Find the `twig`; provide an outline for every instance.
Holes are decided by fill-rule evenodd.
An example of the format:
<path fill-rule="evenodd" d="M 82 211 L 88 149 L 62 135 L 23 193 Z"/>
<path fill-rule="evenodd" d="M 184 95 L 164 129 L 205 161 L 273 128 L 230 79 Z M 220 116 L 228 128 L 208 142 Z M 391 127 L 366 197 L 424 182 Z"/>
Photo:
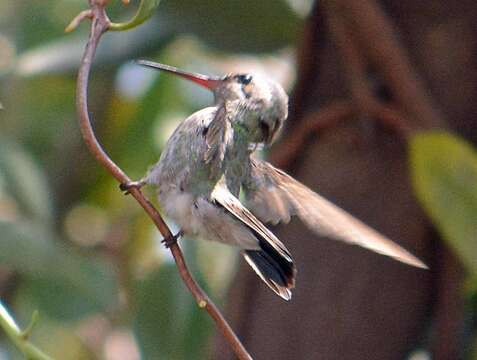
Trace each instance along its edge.
<path fill-rule="evenodd" d="M 418 125 L 411 121 L 392 106 L 382 103 L 378 97 L 372 91 L 366 72 L 366 60 L 358 47 L 352 33 L 337 8 L 333 1 L 327 1 L 322 5 L 326 8 L 328 24 L 330 30 L 330 34 L 341 54 L 342 62 L 348 81 L 350 88 L 352 100 L 360 114 L 380 121 L 385 125 L 391 128 L 404 138 L 407 138 L 410 134 L 418 129 Z"/>
<path fill-rule="evenodd" d="M 91 9 L 89 9 L 81 12 L 71 21 L 65 29 L 64 31 L 67 33 L 74 31 L 79 25 L 82 21 L 88 18 L 91 19 L 93 15 Z"/>
<path fill-rule="evenodd" d="M 320 2 L 316 1 L 310 16 L 304 23 L 303 34 L 301 42 L 297 47 L 296 81 L 289 102 L 289 127 L 294 127 L 299 122 L 304 110 L 306 106 L 303 102 L 309 89 L 317 82 L 316 75 L 316 70 L 320 65 L 320 55 L 316 48 L 322 43 L 325 35 L 324 27 L 324 19 L 322 13 L 317 10 Z"/>
<path fill-rule="evenodd" d="M 15 345 L 22 353 L 27 359 L 36 360 L 53 360 L 52 358 L 44 353 L 39 349 L 28 341 L 28 338 L 36 321 L 38 315 L 34 312 L 31 322 L 27 328 L 23 331 L 21 330 L 10 315 L 0 300 L 0 326 Z"/>
<path fill-rule="evenodd" d="M 389 32 L 390 26 L 382 13 L 375 14 L 384 25 L 386 34 L 384 38 L 385 44 L 367 44 L 383 57 L 388 52 L 398 56 L 398 60 L 383 59 L 379 61 L 362 49 L 357 37 L 355 28 L 368 25 L 359 24 L 349 19 L 351 10 L 357 8 L 356 4 L 351 4 L 337 0 L 322 0 L 314 11 L 312 20 L 305 29 L 307 40 L 302 49 L 302 58 L 313 59 L 317 56 L 309 48 L 314 48 L 310 43 L 316 42 L 316 22 L 321 23 L 325 20 L 328 26 L 330 36 L 338 49 L 351 95 L 351 101 L 338 101 L 311 115 L 307 115 L 302 119 L 295 118 L 291 131 L 279 146 L 275 146 L 270 159 L 279 167 L 286 168 L 294 162 L 301 152 L 310 134 L 338 124 L 342 120 L 355 114 L 379 121 L 386 126 L 397 132 L 402 138 L 407 139 L 409 135 L 420 127 L 425 127 L 430 117 L 429 102 L 422 90 L 420 85 L 414 83 L 416 77 L 412 69 L 398 43 Z M 411 87 L 410 92 L 417 95 L 420 99 L 413 99 L 401 94 L 396 95 L 397 105 L 385 104 L 373 93 L 367 74 L 367 66 L 370 60 L 379 63 L 381 72 L 388 75 L 385 80 L 396 82 L 389 86 L 394 91 Z M 315 81 L 312 69 L 316 64 L 309 65 L 308 61 L 305 66 L 300 66 L 306 75 L 300 77 L 296 87 L 299 101 L 303 101 L 305 89 L 309 87 L 310 81 Z M 405 75 L 405 79 L 397 79 L 389 75 L 395 68 Z M 360 0 L 363 4 L 377 11 L 371 1 Z M 299 106 L 294 110 L 293 115 L 303 117 Z M 410 118 L 417 115 L 421 116 L 422 121 Z"/>
<path fill-rule="evenodd" d="M 419 130 L 414 126 L 412 124 L 406 116 L 402 114 L 399 110 L 391 105 L 386 105 L 376 101 L 370 103 L 368 108 L 370 116 L 380 120 L 382 123 L 395 131 L 403 137 L 406 141 L 412 133 L 414 133 Z"/>
<path fill-rule="evenodd" d="M 331 1 L 326 1 L 322 3 L 325 11 L 331 38 L 332 38 L 341 56 L 341 61 L 350 89 L 352 99 L 361 115 L 369 116 L 368 105 L 374 97 L 369 85 L 366 72 L 366 62 L 359 50 L 355 45 L 351 34 L 339 13 L 336 10 L 336 5 Z"/>
<path fill-rule="evenodd" d="M 111 174 L 117 180 L 121 183 L 127 183 L 132 181 L 107 155 L 97 140 L 89 117 L 87 99 L 87 91 L 91 66 L 100 38 L 109 28 L 110 22 L 106 14 L 103 1 L 97 0 L 88 0 L 93 14 L 90 36 L 81 62 L 77 80 L 76 106 L 82 134 L 85 142 L 91 152 L 95 157 Z M 239 359 L 248 360 L 252 358 L 240 341 L 217 307 L 209 298 L 196 282 L 188 270 L 182 253 L 178 244 L 171 244 L 170 249 L 182 279 L 200 307 L 206 310 L 213 319 Z M 173 235 L 158 212 L 138 188 L 131 188 L 130 193 L 144 209 L 165 239 L 171 239 Z"/>
<path fill-rule="evenodd" d="M 305 116 L 293 129 L 279 145 L 274 147 L 273 151 L 270 157 L 271 162 L 276 166 L 280 168 L 286 169 L 294 162 L 301 152 L 301 150 L 309 137 L 325 129 L 336 125 L 342 121 L 348 119 L 355 111 L 355 106 L 349 101 L 337 101 L 318 111 Z"/>
<path fill-rule="evenodd" d="M 296 160 L 300 156 L 307 141 L 311 136 L 330 128 L 336 126 L 343 121 L 349 119 L 354 115 L 361 112 L 354 103 L 350 101 L 342 100 L 330 104 L 316 112 L 306 115 L 291 131 L 287 136 L 279 145 L 274 147 L 273 151 L 270 156 L 271 162 L 276 166 L 283 169 L 288 169 Z M 366 103 L 366 114 L 378 120 L 384 125 L 397 132 L 403 139 L 407 139 L 416 129 L 411 126 L 407 118 L 391 105 L 386 105 L 373 100 Z"/>
<path fill-rule="evenodd" d="M 394 98 L 399 108 L 403 110 L 419 127 L 426 128 L 445 127 L 447 123 L 436 107 L 426 90 L 424 85 L 411 64 L 409 57 L 397 38 L 390 20 L 374 0 L 329 0 L 335 3 L 340 13 L 347 21 L 359 45 L 365 52 L 366 58 L 373 64 L 384 79 Z"/>

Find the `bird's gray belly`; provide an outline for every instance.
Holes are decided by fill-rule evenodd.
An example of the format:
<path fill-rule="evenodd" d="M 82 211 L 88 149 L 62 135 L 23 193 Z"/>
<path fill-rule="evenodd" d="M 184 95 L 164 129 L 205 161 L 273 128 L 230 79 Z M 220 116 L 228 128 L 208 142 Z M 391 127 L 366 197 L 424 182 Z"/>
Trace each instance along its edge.
<path fill-rule="evenodd" d="M 190 193 L 183 191 L 176 186 L 171 185 L 169 186 L 160 186 L 158 194 L 158 198 L 160 203 L 167 215 L 169 217 L 180 226 L 181 230 L 186 234 L 195 236 L 201 232 L 201 228 L 202 226 L 201 221 L 193 211 L 195 202 L 194 196 Z"/>
<path fill-rule="evenodd" d="M 181 190 L 174 186 L 169 186 L 159 191 L 159 201 L 167 215 L 179 226 L 186 236 L 207 240 L 216 241 L 246 249 L 259 249 L 258 241 L 252 232 L 242 223 L 236 220 L 222 209 L 205 198 L 201 197 L 196 197 L 190 193 Z"/>

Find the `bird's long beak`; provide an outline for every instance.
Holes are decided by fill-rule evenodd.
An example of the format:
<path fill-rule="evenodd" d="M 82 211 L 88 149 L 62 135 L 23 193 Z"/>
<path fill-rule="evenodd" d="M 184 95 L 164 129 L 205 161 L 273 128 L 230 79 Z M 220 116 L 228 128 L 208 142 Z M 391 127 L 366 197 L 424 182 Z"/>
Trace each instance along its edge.
<path fill-rule="evenodd" d="M 184 78 L 208 89 L 214 91 L 221 82 L 222 84 L 222 79 L 218 77 L 214 77 L 198 74 L 187 72 L 168 65 L 158 63 L 145 60 L 137 60 L 136 63 L 140 65 L 168 72 Z"/>

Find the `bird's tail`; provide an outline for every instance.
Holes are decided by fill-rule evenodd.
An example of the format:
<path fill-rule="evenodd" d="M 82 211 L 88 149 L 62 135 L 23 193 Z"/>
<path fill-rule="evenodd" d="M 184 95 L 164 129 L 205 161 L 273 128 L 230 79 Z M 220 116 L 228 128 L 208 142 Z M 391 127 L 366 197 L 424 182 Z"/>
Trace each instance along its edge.
<path fill-rule="evenodd" d="M 268 244 L 263 242 L 260 242 L 261 250 L 246 250 L 242 253 L 247 262 L 266 284 L 279 296 L 286 300 L 291 300 L 291 290 L 294 286 L 295 282 L 296 269 L 294 263 L 290 259 L 285 257 Z"/>

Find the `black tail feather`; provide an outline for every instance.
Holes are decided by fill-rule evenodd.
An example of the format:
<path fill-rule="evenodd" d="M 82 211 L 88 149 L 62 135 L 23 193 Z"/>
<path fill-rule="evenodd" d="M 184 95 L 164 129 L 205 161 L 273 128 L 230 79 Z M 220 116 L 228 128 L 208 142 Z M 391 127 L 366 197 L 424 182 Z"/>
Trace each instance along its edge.
<path fill-rule="evenodd" d="M 265 246 L 260 250 L 246 250 L 243 254 L 246 260 L 249 264 L 265 283 L 279 296 L 286 300 L 291 300 L 291 290 L 294 286 L 296 270 L 294 263 L 285 258 L 272 248 Z"/>

